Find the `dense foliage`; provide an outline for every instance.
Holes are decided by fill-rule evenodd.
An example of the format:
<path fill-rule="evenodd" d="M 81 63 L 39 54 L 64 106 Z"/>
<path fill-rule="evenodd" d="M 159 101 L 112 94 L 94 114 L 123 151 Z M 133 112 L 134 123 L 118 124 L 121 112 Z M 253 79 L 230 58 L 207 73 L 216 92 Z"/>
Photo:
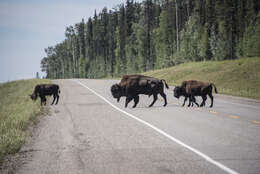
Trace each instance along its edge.
<path fill-rule="evenodd" d="M 95 12 L 93 17 L 72 26 L 67 27 L 65 34 L 66 38 L 63 42 L 51 47 L 45 48 L 46 56 L 42 60 L 41 64 L 42 70 L 46 72 L 48 78 L 98 78 L 112 76 L 119 76 L 126 73 L 135 73 L 172 66 L 178 64 L 189 61 L 217 60 L 232 59 L 245 56 L 260 56 L 260 0 L 146 0 L 141 3 L 135 2 L 132 0 L 126 0 L 126 3 L 119 5 L 112 10 L 105 8 L 98 14 Z"/>

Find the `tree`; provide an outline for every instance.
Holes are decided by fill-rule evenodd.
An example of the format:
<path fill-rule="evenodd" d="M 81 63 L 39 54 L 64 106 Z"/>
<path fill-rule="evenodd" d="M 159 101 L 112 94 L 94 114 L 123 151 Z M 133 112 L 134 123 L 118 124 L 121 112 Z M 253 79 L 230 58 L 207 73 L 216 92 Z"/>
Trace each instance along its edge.
<path fill-rule="evenodd" d="M 104 7 L 100 13 L 94 12 L 94 16 L 89 18 L 85 24 L 84 18 L 74 25 L 68 26 L 65 32 L 65 40 L 55 45 L 45 49 L 46 56 L 42 59 L 41 64 L 42 71 L 46 72 L 47 78 L 75 78 L 79 77 L 96 78 L 111 76 L 120 76 L 128 73 L 138 73 L 150 70 L 172 66 L 181 63 L 189 61 L 216 60 L 232 59 L 237 57 L 248 56 L 259 56 L 260 34 L 260 24 L 259 19 L 260 1 L 254 0 L 146 0 L 141 3 L 131 0 L 126 0 L 126 4 L 121 4 L 110 10 Z"/>
<path fill-rule="evenodd" d="M 179 52 L 179 34 L 178 19 L 178 5 L 177 0 L 175 0 L 176 14 L 175 18 L 176 20 L 176 40 L 177 52 Z"/>
<path fill-rule="evenodd" d="M 109 70 L 111 76 L 113 77 L 115 72 L 115 68 L 116 56 L 115 54 L 116 44 L 115 32 L 118 24 L 118 14 L 111 11 L 109 13 L 108 30 L 108 53 L 109 51 L 108 58 L 110 67 Z"/>
<path fill-rule="evenodd" d="M 125 13 L 126 18 L 127 32 L 127 36 L 130 36 L 131 35 L 133 31 L 132 29 L 132 25 L 134 21 L 134 4 L 133 0 L 126 0 L 126 4 Z"/>
<path fill-rule="evenodd" d="M 242 46 L 243 52 L 243 56 L 247 56 L 251 57 L 256 56 L 260 56 L 260 11 L 255 21 L 252 21 L 250 25 L 246 28 L 243 39 L 242 44 L 243 44 Z"/>
<path fill-rule="evenodd" d="M 180 54 L 184 57 L 186 61 L 197 61 L 201 59 L 199 55 L 199 50 L 198 46 L 197 41 L 200 40 L 200 29 L 201 27 L 199 23 L 199 17 L 197 16 L 191 16 L 185 26 L 185 30 L 181 31 L 181 45 Z"/>
<path fill-rule="evenodd" d="M 41 78 L 39 76 L 39 72 L 36 72 L 36 79 L 37 79 Z"/>
<path fill-rule="evenodd" d="M 209 30 L 207 25 L 205 26 L 204 26 L 202 30 L 202 34 L 199 47 L 199 57 L 202 58 L 197 60 L 210 60 L 212 57 L 211 49 L 209 39 L 210 38 L 209 35 L 210 31 L 207 30 Z"/>
<path fill-rule="evenodd" d="M 172 26 L 170 20 L 170 13 L 169 9 L 163 9 L 160 16 L 160 24 L 159 28 L 155 29 L 153 33 L 154 37 L 154 41 L 157 58 L 156 64 L 158 68 L 167 67 L 171 65 L 172 65 L 172 59 L 175 41 L 174 43 L 174 34 L 175 30 L 172 29 Z"/>
<path fill-rule="evenodd" d="M 85 60 L 86 55 L 85 44 L 85 28 L 84 30 L 85 26 L 84 19 L 82 19 L 82 21 L 80 23 L 76 24 L 76 28 L 75 26 L 77 34 L 77 35 L 79 42 L 80 53 L 80 57 L 83 57 Z"/>
<path fill-rule="evenodd" d="M 126 72 L 126 62 L 125 49 L 127 32 L 126 21 L 125 13 L 125 9 L 124 5 L 122 5 L 119 10 L 119 14 L 118 18 L 119 18 L 118 22 L 118 26 L 116 30 L 116 41 L 117 45 L 115 50 L 116 60 L 116 66 L 117 74 L 125 74 Z"/>
<path fill-rule="evenodd" d="M 72 57 L 72 63 L 71 61 L 72 69 L 72 77 L 76 77 L 77 75 L 77 70 L 78 64 L 76 54 L 76 46 L 77 40 L 76 35 L 74 29 L 74 27 L 72 26 L 70 26 L 66 28 L 65 36 L 66 36 L 68 40 L 68 44 L 67 45 L 69 50 L 70 50 Z"/>
<path fill-rule="evenodd" d="M 229 51 L 230 49 L 227 40 L 227 32 L 226 30 L 224 21 L 220 21 L 218 25 L 218 34 L 215 30 L 214 26 L 212 26 L 211 31 L 210 45 L 214 61 L 215 60 L 222 60 L 227 59 L 229 55 Z"/>

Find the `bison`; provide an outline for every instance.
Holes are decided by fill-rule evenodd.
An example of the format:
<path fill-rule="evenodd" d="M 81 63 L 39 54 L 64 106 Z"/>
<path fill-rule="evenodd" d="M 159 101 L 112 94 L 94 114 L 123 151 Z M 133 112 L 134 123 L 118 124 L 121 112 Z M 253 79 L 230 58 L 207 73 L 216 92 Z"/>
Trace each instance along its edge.
<path fill-rule="evenodd" d="M 119 84 L 115 84 L 111 86 L 111 92 L 113 97 L 117 99 L 117 103 L 118 102 L 122 96 L 126 96 L 125 107 L 127 107 L 128 103 L 132 100 L 134 100 L 134 103 L 133 108 L 135 108 L 139 101 L 139 94 L 142 94 L 150 96 L 153 95 L 153 101 L 149 106 L 151 108 L 156 101 L 158 97 L 156 96 L 159 94 L 163 97 L 164 101 L 164 105 L 162 106 L 166 106 L 167 104 L 166 94 L 164 92 L 164 86 L 163 82 L 164 82 L 167 89 L 169 88 L 165 80 L 160 80 L 152 77 L 141 75 L 124 75 L 121 80 Z"/>
<path fill-rule="evenodd" d="M 205 106 L 205 102 L 207 98 L 207 94 L 209 96 L 211 100 L 211 104 L 210 107 L 213 107 L 213 99 L 212 90 L 213 86 L 215 89 L 215 93 L 218 93 L 217 90 L 216 86 L 212 83 L 204 82 L 194 80 L 191 80 L 187 81 L 183 81 L 181 85 L 182 86 L 176 86 L 174 89 L 174 96 L 177 98 L 181 97 L 179 96 L 183 96 L 185 97 L 184 102 L 182 106 L 184 106 L 187 99 L 188 97 L 189 99 L 189 103 L 188 107 L 192 104 L 193 107 L 193 102 L 198 106 L 203 107 L 201 106 Z M 201 104 L 199 105 L 196 101 L 195 96 L 201 96 L 203 100 Z"/>
<path fill-rule="evenodd" d="M 54 104 L 58 104 L 59 98 L 59 92 L 60 94 L 59 86 L 55 84 L 40 84 L 35 86 L 33 94 L 29 95 L 31 99 L 35 101 L 37 98 L 39 96 L 41 100 L 41 106 L 44 103 L 46 106 L 46 96 L 50 96 L 53 95 L 53 100 L 51 104 L 52 106 L 54 103 L 56 99 L 56 103 Z"/>

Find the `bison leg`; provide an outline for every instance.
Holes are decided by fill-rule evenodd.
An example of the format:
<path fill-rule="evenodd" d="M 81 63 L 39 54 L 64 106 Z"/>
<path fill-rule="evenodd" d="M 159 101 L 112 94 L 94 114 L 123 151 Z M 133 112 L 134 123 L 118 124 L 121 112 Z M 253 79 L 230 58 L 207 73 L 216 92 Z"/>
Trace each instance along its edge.
<path fill-rule="evenodd" d="M 186 101 L 187 101 L 187 97 L 185 95 L 184 103 L 181 105 L 184 106 Z"/>
<path fill-rule="evenodd" d="M 191 104 L 192 108 L 194 103 L 198 106 L 199 106 L 197 102 L 196 101 L 195 97 L 192 95 L 189 97 L 189 102 L 188 106 L 189 108 Z"/>
<path fill-rule="evenodd" d="M 46 101 L 47 101 L 45 96 L 40 96 L 41 101 L 41 105 L 46 105 Z"/>
<path fill-rule="evenodd" d="M 192 102 L 192 96 L 189 97 L 189 102 L 188 106 L 189 108 Z"/>
<path fill-rule="evenodd" d="M 40 98 L 41 102 L 41 107 L 43 103 L 44 101 L 44 100 L 41 96 Z"/>
<path fill-rule="evenodd" d="M 125 106 L 126 109 L 128 104 L 133 98 L 134 97 L 132 97 L 126 97 Z"/>
<path fill-rule="evenodd" d="M 51 104 L 52 106 L 54 104 L 56 97 L 56 95 L 53 95 L 53 100 Z"/>
<path fill-rule="evenodd" d="M 191 107 L 193 107 L 194 103 L 194 96 L 191 101 Z"/>
<path fill-rule="evenodd" d="M 199 105 L 196 101 L 196 99 L 193 95 L 192 101 L 193 99 L 192 103 L 192 107 L 194 102 L 197 106 L 198 108 L 199 106 Z"/>
<path fill-rule="evenodd" d="M 44 102 L 46 106 L 46 104 L 47 100 L 45 96 L 44 97 Z"/>
<path fill-rule="evenodd" d="M 208 94 L 211 100 L 211 104 L 210 107 L 213 107 L 213 101 L 214 99 L 211 92 L 210 94 Z"/>
<path fill-rule="evenodd" d="M 134 103 L 133 108 L 137 107 L 136 106 L 139 102 L 139 96 L 138 95 L 134 97 Z"/>
<path fill-rule="evenodd" d="M 206 96 L 202 96 L 203 101 L 202 102 L 200 105 L 200 107 L 206 106 L 205 105 L 205 104 L 207 97 Z"/>
<path fill-rule="evenodd" d="M 165 103 L 164 104 L 163 106 L 166 106 L 167 105 L 167 101 L 166 94 L 162 92 L 160 94 L 163 98 Z"/>
<path fill-rule="evenodd" d="M 57 93 L 57 97 L 56 95 L 57 99 L 55 105 L 57 105 L 59 100 L 59 95 Z"/>
<path fill-rule="evenodd" d="M 153 102 L 148 106 L 151 107 L 152 107 L 156 101 L 158 99 L 157 94 L 153 94 L 154 99 Z"/>

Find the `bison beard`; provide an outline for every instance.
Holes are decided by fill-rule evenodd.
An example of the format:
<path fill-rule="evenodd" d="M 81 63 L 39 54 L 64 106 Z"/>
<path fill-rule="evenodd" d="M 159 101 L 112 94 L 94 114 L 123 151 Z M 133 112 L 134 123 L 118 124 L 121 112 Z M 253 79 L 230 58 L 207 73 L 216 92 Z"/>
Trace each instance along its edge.
<path fill-rule="evenodd" d="M 134 103 L 133 108 L 135 108 L 139 101 L 139 94 L 142 94 L 150 96 L 153 95 L 153 102 L 148 106 L 151 107 L 155 103 L 158 97 L 157 96 L 159 93 L 164 99 L 164 106 L 168 105 L 167 104 L 167 100 L 166 95 L 164 92 L 164 86 L 163 82 L 164 82 L 167 89 L 169 88 L 165 80 L 161 80 L 151 77 L 140 75 L 124 75 L 121 80 L 119 84 L 115 84 L 111 86 L 111 92 L 113 97 L 117 99 L 117 103 L 118 102 L 122 96 L 126 96 L 125 107 L 127 107 L 128 103 L 134 99 Z"/>

